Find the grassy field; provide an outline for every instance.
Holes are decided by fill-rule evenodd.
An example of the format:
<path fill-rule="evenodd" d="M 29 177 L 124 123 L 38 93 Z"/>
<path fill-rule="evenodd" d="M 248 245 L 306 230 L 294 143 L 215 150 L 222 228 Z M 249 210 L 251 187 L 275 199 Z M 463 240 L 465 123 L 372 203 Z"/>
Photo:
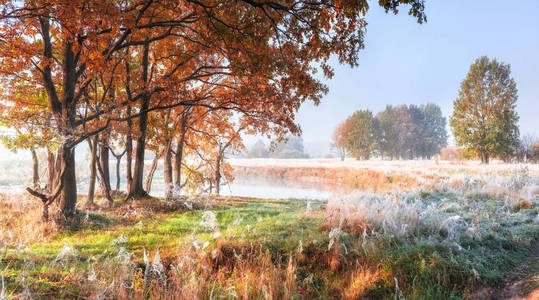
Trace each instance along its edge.
<path fill-rule="evenodd" d="M 103 205 L 88 211 L 81 203 L 79 219 L 68 228 L 38 222 L 40 208 L 37 202 L 24 196 L 3 195 L 0 204 L 1 239 L 0 266 L 2 297 L 44 299 L 58 298 L 133 299 L 156 298 L 181 299 L 429 299 L 489 298 L 504 291 L 504 284 L 517 282 L 521 285 L 513 294 L 523 293 L 535 297 L 539 288 L 537 248 L 539 225 L 537 195 L 522 192 L 537 183 L 537 177 L 524 170 L 517 175 L 495 178 L 461 174 L 442 176 L 428 188 L 405 192 L 376 193 L 372 191 L 357 192 L 325 201 L 289 199 L 264 200 L 252 198 L 199 196 L 180 198 L 169 203 L 156 198 L 128 202 L 118 199 L 112 209 Z M 491 182 L 497 182 L 500 190 L 493 190 Z"/>

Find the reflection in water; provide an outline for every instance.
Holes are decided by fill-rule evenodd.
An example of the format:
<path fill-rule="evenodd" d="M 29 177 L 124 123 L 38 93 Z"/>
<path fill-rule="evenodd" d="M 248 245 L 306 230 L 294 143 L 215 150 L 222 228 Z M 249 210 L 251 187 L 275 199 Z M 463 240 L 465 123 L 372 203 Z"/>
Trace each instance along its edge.
<path fill-rule="evenodd" d="M 223 195 L 232 195 L 263 198 L 287 198 L 308 199 L 327 200 L 333 195 L 337 193 L 344 193 L 344 191 L 334 186 L 318 182 L 295 181 L 272 178 L 266 178 L 258 177 L 249 179 L 240 177 L 229 185 L 224 185 L 221 189 Z"/>
<path fill-rule="evenodd" d="M 230 195 L 263 198 L 273 198 L 277 199 L 282 198 L 286 198 L 309 199 L 326 200 L 331 197 L 332 193 L 325 191 L 318 190 L 310 188 L 302 188 L 283 186 L 251 184 L 233 183 L 228 186 L 224 186 L 221 190 L 221 195 Z"/>
<path fill-rule="evenodd" d="M 284 199 L 288 198 L 305 199 L 328 200 L 336 191 L 319 188 L 321 184 L 317 186 L 311 183 L 285 182 L 281 180 L 272 180 L 254 179 L 236 178 L 235 181 L 229 184 L 224 184 L 221 188 L 221 195 L 226 196 L 238 196 L 259 198 L 272 199 Z M 161 198 L 164 194 L 164 183 L 159 181 L 152 184 L 150 195 Z"/>

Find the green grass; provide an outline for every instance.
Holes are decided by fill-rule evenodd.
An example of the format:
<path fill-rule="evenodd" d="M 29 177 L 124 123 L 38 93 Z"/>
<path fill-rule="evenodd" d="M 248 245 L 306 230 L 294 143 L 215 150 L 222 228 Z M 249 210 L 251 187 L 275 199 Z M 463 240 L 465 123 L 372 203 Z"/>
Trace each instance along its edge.
<path fill-rule="evenodd" d="M 87 273 L 88 261 L 103 261 L 111 259 L 118 251 L 118 244 L 114 242 L 122 236 L 127 240 L 123 246 L 133 255 L 133 262 L 143 263 L 143 251 L 154 253 L 158 248 L 164 261 L 169 261 L 177 255 L 178 246 L 188 239 L 214 243 L 213 233 L 200 226 L 202 211 L 180 211 L 163 214 L 157 214 L 148 219 L 137 219 L 130 221 L 123 221 L 113 215 L 91 214 L 88 223 L 77 229 L 68 230 L 59 234 L 49 242 L 42 244 L 28 245 L 26 249 L 6 248 L 0 267 L 6 278 L 8 291 L 19 292 L 26 286 L 32 291 L 37 291 L 41 294 L 54 293 L 64 289 L 76 294 L 77 287 L 62 279 L 71 273 Z M 250 242 L 259 243 L 276 253 L 285 254 L 297 248 L 299 239 L 321 238 L 326 234 L 317 229 L 318 223 L 314 218 L 302 217 L 307 202 L 296 200 L 254 200 L 237 202 L 218 205 L 215 209 L 219 229 L 223 239 L 232 242 Z M 76 257 L 65 266 L 61 263 L 53 263 L 56 257 L 66 245 L 72 247 Z M 236 219 L 242 219 L 238 226 L 231 226 Z"/>

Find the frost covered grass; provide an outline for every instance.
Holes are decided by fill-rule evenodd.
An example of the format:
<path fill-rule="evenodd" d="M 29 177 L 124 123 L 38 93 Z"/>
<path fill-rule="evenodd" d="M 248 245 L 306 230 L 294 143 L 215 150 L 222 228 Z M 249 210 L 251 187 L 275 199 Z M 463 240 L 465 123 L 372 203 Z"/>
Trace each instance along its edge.
<path fill-rule="evenodd" d="M 381 269 L 395 277 L 386 276 L 379 284 L 386 287 L 386 294 L 378 295 L 385 298 L 390 292 L 390 287 L 398 282 L 400 290 L 409 298 L 462 298 L 482 286 L 496 286 L 501 284 L 505 273 L 510 270 L 530 251 L 536 248 L 539 237 L 539 195 L 534 190 L 538 183 L 538 177 L 529 174 L 527 167 L 517 169 L 510 177 L 490 177 L 482 175 L 457 174 L 432 183 L 429 190 L 418 190 L 414 192 L 393 192 L 382 194 L 370 192 L 360 192 L 330 200 L 327 206 L 326 227 L 329 232 L 330 244 L 341 245 L 341 251 L 348 252 L 357 251 L 361 256 L 378 261 L 382 264 Z M 352 244 L 340 243 L 345 236 L 352 240 Z"/>
<path fill-rule="evenodd" d="M 532 168 L 520 167 L 504 173 L 472 172 L 444 173 L 409 191 L 374 192 L 362 191 L 324 201 L 285 199 L 277 200 L 231 197 L 195 197 L 166 202 L 156 198 L 134 202 L 117 201 L 114 207 L 82 212 L 81 221 L 76 227 L 58 228 L 40 239 L 41 229 L 32 230 L 30 225 L 41 226 L 35 221 L 23 229 L 16 231 L 16 226 L 1 226 L 12 231 L 12 238 L 2 238 L 0 245 L 0 274 L 3 279 L 2 296 L 7 299 L 30 297 L 38 299 L 87 297 L 97 299 L 146 299 L 164 298 L 187 299 L 307 299 L 320 298 L 343 299 L 459 299 L 468 297 L 481 287 L 502 285 L 505 272 L 510 270 L 537 245 L 539 234 L 538 197 L 534 190 L 538 179 Z M 19 214 L 8 219 L 19 226 L 31 221 L 22 211 L 32 214 L 34 208 L 20 206 Z M 0 207 L 6 212 L 18 205 L 6 200 Z M 537 276 L 529 276 L 530 286 L 537 286 Z"/>

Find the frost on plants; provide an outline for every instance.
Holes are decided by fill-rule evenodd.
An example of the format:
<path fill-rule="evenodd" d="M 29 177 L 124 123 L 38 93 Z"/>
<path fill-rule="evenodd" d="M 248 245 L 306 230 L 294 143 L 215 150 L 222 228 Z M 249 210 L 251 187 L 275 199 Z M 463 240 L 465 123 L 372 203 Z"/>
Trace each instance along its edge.
<path fill-rule="evenodd" d="M 151 265 L 151 269 L 152 275 L 156 278 L 163 280 L 165 277 L 165 271 L 160 255 L 159 250 L 157 250 L 155 254 Z"/>
<path fill-rule="evenodd" d="M 201 218 L 200 225 L 204 230 L 211 231 L 216 231 L 217 228 L 218 230 L 217 218 L 214 212 L 210 211 L 204 211 Z"/>
<path fill-rule="evenodd" d="M 1 285 L 0 296 L 0 300 L 8 300 L 8 299 L 5 293 L 5 287 L 4 276 L 2 273 L 1 278 L 1 283 L 2 287 Z"/>
<path fill-rule="evenodd" d="M 334 227 L 329 233 L 329 239 L 328 250 L 330 250 L 334 244 L 339 242 L 339 238 L 342 232 L 340 228 L 338 227 Z"/>
<path fill-rule="evenodd" d="M 58 254 L 54 260 L 54 262 L 59 263 L 65 263 L 77 257 L 75 251 L 71 245 L 67 245 L 67 243 Z"/>

